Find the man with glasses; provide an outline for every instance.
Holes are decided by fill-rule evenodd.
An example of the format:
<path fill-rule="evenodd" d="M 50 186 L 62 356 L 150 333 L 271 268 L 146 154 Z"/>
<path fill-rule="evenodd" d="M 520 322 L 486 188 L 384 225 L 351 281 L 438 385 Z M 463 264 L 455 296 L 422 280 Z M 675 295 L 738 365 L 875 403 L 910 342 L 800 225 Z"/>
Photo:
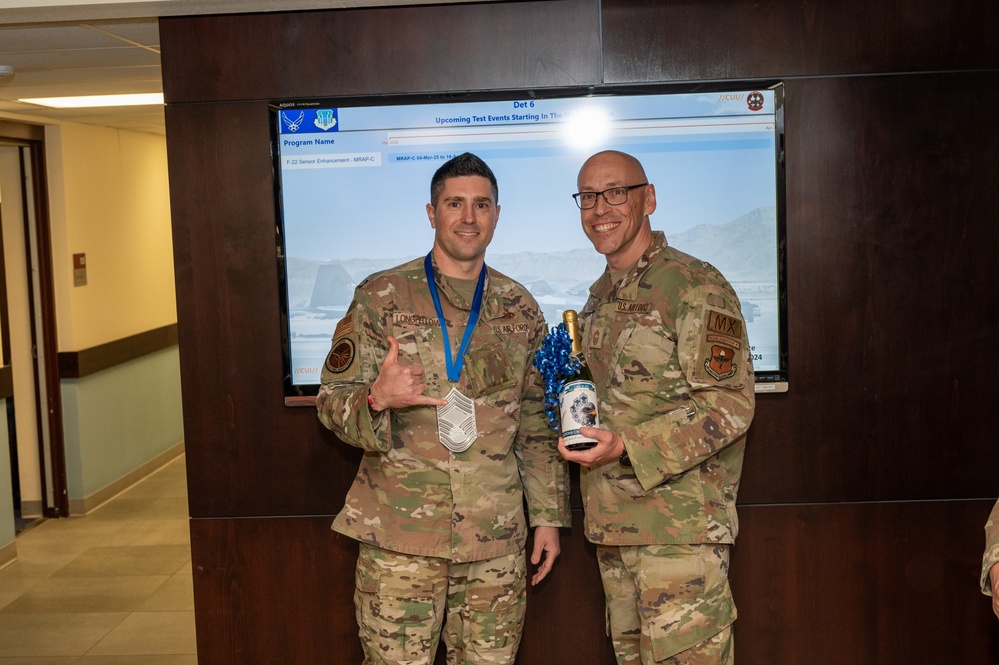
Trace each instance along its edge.
<path fill-rule="evenodd" d="M 526 603 L 525 500 L 534 535 L 531 563 L 537 567 L 530 583 L 537 584 L 548 574 L 560 550 L 558 527 L 570 525 L 567 464 L 560 458 L 544 412 L 544 388 L 532 361 L 548 330 L 538 304 L 522 285 L 486 266 L 484 258 L 499 218 L 498 189 L 493 171 L 478 157 L 466 152 L 444 163 L 432 177 L 426 212 L 434 232 L 434 245 L 428 255 L 369 277 L 357 286 L 352 304 L 336 329 L 322 373 L 317 405 L 320 420 L 342 440 L 364 450 L 360 468 L 332 529 L 360 542 L 353 595 L 366 665 L 432 664 L 442 631 L 450 662 L 513 664 L 521 637 Z"/>
<path fill-rule="evenodd" d="M 609 629 L 618 663 L 692 665 L 734 663 L 732 624 L 737 614 L 728 582 L 729 552 L 737 533 L 736 502 L 747 432 L 755 411 L 753 368 L 740 302 L 728 281 L 711 265 L 671 248 L 662 232 L 652 230 L 649 216 L 656 210 L 656 191 L 636 158 L 618 151 L 605 151 L 588 158 L 579 172 L 575 199 L 580 210 L 583 229 L 597 251 L 606 257 L 607 270 L 590 288 L 590 296 L 580 315 L 584 353 L 596 383 L 602 428 L 582 428 L 582 434 L 599 442 L 587 451 L 567 451 L 560 439 L 559 449 L 565 459 L 580 464 L 587 539 L 595 543 L 608 609 Z"/>

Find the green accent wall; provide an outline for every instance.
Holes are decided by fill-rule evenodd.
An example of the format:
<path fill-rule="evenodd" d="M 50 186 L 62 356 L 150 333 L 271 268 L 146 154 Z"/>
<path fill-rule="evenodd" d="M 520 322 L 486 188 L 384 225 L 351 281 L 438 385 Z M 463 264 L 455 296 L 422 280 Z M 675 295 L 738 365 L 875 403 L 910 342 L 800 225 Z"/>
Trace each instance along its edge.
<path fill-rule="evenodd" d="M 172 347 L 78 379 L 65 379 L 61 382 L 68 494 L 71 501 L 85 499 L 123 477 L 183 440 L 183 424 L 178 347 Z"/>

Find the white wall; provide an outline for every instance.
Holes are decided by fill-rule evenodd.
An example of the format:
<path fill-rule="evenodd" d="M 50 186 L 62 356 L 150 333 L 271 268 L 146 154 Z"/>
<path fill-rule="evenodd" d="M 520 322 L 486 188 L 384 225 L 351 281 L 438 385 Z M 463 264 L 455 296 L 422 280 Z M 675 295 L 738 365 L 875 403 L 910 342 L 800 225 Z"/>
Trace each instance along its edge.
<path fill-rule="evenodd" d="M 81 350 L 177 322 L 165 137 L 156 135 L 69 123 L 46 129 L 54 275 L 60 352 Z M 74 287 L 72 255 L 86 253 L 87 285 Z"/>

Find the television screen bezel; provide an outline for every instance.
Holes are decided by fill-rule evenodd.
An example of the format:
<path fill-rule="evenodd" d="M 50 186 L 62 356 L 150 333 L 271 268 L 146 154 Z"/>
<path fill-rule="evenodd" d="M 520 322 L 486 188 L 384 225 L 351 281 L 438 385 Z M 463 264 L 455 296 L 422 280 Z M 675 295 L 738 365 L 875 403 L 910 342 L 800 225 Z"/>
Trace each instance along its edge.
<path fill-rule="evenodd" d="M 276 248 L 279 289 L 279 312 L 284 394 L 286 406 L 299 406 L 312 404 L 320 384 L 295 384 L 292 379 L 292 357 L 287 279 L 287 257 L 285 253 L 285 218 L 283 208 L 278 117 L 280 111 L 297 108 L 332 108 L 488 102 L 542 99 L 561 99 L 605 96 L 666 95 L 701 93 L 730 93 L 766 89 L 774 92 L 776 209 L 778 340 L 778 370 L 755 371 L 756 394 L 785 393 L 789 387 L 788 358 L 788 335 L 786 185 L 784 105 L 784 86 L 781 80 L 741 80 L 681 84 L 669 83 L 563 87 L 557 88 L 473 90 L 459 92 L 409 93 L 307 98 L 285 98 L 271 100 L 268 104 L 268 115 L 276 221 Z"/>

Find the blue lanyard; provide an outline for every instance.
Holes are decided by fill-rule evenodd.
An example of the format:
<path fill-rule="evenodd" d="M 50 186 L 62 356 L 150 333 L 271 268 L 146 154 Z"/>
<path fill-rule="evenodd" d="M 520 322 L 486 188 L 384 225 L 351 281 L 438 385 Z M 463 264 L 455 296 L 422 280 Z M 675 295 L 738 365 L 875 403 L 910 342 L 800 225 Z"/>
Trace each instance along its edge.
<path fill-rule="evenodd" d="M 464 356 L 470 343 L 473 332 L 477 324 L 483 296 L 486 271 L 486 265 L 483 263 L 474 295 L 469 318 L 456 359 L 452 358 L 446 321 L 443 315 L 439 294 L 433 271 L 432 250 L 427 255 L 424 262 L 425 271 L 430 291 L 441 328 L 445 355 L 447 376 L 450 382 L 455 383 L 459 381 L 464 361 Z"/>

